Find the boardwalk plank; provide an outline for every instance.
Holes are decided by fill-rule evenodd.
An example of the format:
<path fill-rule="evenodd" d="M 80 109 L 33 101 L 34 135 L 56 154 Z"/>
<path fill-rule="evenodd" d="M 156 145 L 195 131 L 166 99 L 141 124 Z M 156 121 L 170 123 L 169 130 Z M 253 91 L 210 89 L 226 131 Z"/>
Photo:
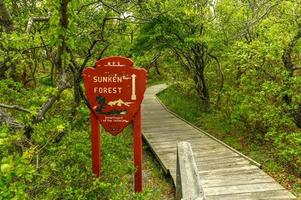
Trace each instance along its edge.
<path fill-rule="evenodd" d="M 219 175 L 203 176 L 202 175 L 201 182 L 205 185 L 202 187 L 209 187 L 227 185 L 233 185 L 233 183 L 238 184 L 256 183 L 263 182 L 274 182 L 274 179 L 270 177 L 263 173 L 260 173 L 260 171 L 254 171 L 254 173 L 248 174 L 236 174 L 231 176 L 231 177 Z"/>
<path fill-rule="evenodd" d="M 187 141 L 191 143 L 194 156 L 198 169 L 205 195 L 207 200 L 263 200 L 281 200 L 296 199 L 293 195 L 286 190 L 272 178 L 256 166 L 251 163 L 247 158 L 239 153 L 235 152 L 228 147 L 220 143 L 203 131 L 193 127 L 169 112 L 159 102 L 154 95 L 167 87 L 163 84 L 150 87 L 147 89 L 142 106 L 142 126 L 144 138 L 156 155 L 164 170 L 169 171 L 174 181 L 176 176 L 176 146 L 178 141 Z"/>
<path fill-rule="evenodd" d="M 257 183 L 253 184 L 237 185 L 226 186 L 212 187 L 208 188 L 204 188 L 205 195 L 207 193 L 211 195 L 233 194 L 240 193 L 247 193 L 258 192 L 269 191 L 282 190 L 283 188 L 283 187 L 277 184 L 265 183 Z"/>
<path fill-rule="evenodd" d="M 208 138 L 207 136 L 201 133 L 195 131 L 195 130 L 188 132 L 190 133 L 183 134 L 183 131 L 179 130 L 176 130 L 172 131 L 159 131 L 153 134 L 149 133 L 151 132 L 145 132 L 144 136 L 148 137 L 149 139 L 164 140 L 173 139 L 173 137 L 186 137 L 190 135 L 196 136 L 204 138 Z M 172 135 L 172 137 L 169 136 Z"/>
<path fill-rule="evenodd" d="M 206 200 L 249 200 L 259 199 L 262 200 L 288 200 L 295 199 L 294 196 L 290 195 L 287 191 L 282 189 L 282 190 L 263 191 L 259 192 L 253 192 L 241 193 L 222 195 L 213 195 L 207 196 Z"/>
<path fill-rule="evenodd" d="M 171 138 L 169 135 L 168 135 L 164 137 L 162 136 L 159 138 L 146 137 L 155 145 L 163 145 L 171 143 L 175 144 L 174 140 L 175 141 L 185 141 L 190 142 L 193 147 L 193 149 L 201 148 L 206 149 L 217 149 L 221 146 L 211 141 L 210 138 L 200 137 L 199 135 L 193 134 L 185 135 L 177 134 L 173 134 Z M 202 141 L 198 141 L 201 139 L 202 139 Z"/>

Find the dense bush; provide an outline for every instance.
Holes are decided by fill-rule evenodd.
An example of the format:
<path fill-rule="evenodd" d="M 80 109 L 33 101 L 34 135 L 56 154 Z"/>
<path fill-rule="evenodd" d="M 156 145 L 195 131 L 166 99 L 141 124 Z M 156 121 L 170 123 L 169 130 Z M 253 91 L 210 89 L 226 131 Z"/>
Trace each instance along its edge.
<path fill-rule="evenodd" d="M 151 199 L 160 194 L 159 192 L 154 195 L 154 190 L 150 188 L 145 188 L 145 192 L 136 195 L 133 191 L 133 176 L 135 171 L 133 161 L 132 134 L 130 128 L 126 129 L 120 136 L 114 137 L 106 133 L 102 132 L 101 136 L 102 148 L 101 154 L 102 158 L 102 178 L 96 178 L 91 171 L 91 150 L 89 118 L 89 110 L 84 104 L 77 109 L 79 114 L 70 121 L 66 106 L 72 102 L 72 98 L 68 98 L 71 91 L 65 91 L 59 103 L 55 105 L 51 112 L 53 116 L 48 117 L 43 122 L 32 125 L 33 133 L 30 140 L 25 136 L 23 130 L 16 131 L 2 124 L 0 128 L 0 199 L 102 199 Z M 39 104 L 40 98 L 36 95 L 45 90 L 44 86 L 28 90 L 24 89 L 14 82 L 10 80 L 0 82 L 2 86 L 0 90 L 2 94 L 7 94 L 0 97 L 0 101 L 4 102 L 8 101 L 31 108 L 33 113 L 35 113 L 35 105 Z M 30 114 L 26 113 L 21 113 L 18 118 L 23 121 L 29 118 Z M 10 99 L 13 95 L 14 99 Z"/>

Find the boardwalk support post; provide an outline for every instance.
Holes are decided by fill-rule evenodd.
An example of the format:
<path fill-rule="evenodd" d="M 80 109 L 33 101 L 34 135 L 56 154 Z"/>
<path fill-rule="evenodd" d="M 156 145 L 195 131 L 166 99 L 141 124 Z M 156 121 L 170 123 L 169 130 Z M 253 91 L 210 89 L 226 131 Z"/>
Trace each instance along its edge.
<path fill-rule="evenodd" d="M 197 167 L 194 159 L 193 154 L 190 143 L 188 142 L 179 142 L 177 145 L 177 165 L 176 188 L 176 200 L 205 200 L 205 198 L 203 190 L 201 186 L 200 179 L 198 173 Z"/>

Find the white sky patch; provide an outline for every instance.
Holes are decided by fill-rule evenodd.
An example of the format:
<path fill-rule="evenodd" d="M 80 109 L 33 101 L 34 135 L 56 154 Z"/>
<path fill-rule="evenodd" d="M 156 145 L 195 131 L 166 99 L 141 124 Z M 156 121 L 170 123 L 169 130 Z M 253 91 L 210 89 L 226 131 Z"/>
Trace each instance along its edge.
<path fill-rule="evenodd" d="M 121 19 L 124 19 L 129 17 L 132 16 L 133 13 L 129 11 L 124 11 L 126 12 L 123 12 L 120 16 Z"/>

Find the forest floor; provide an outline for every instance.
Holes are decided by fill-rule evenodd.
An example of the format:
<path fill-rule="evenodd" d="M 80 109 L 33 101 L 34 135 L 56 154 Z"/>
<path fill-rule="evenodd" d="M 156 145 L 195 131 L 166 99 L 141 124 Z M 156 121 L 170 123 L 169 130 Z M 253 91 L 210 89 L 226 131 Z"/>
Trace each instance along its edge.
<path fill-rule="evenodd" d="M 204 108 L 199 102 L 196 96 L 188 96 L 182 93 L 176 87 L 171 86 L 157 95 L 164 104 L 170 109 L 188 121 L 191 122 L 227 144 L 258 162 L 262 164 L 264 170 L 282 185 L 289 190 L 301 200 L 301 177 L 291 172 L 290 168 L 284 164 L 281 164 L 275 155 L 275 151 L 271 145 L 264 144 L 257 141 L 246 139 L 240 130 L 232 130 L 225 121 L 221 119 L 218 113 L 212 112 L 203 112 Z"/>
<path fill-rule="evenodd" d="M 155 194 L 154 195 L 154 199 L 156 199 L 156 195 L 157 195 L 157 199 L 168 200 L 173 200 L 175 195 L 175 189 L 173 183 L 173 182 L 170 176 L 166 175 L 161 166 L 158 162 L 153 154 L 147 145 L 148 144 L 144 144 L 143 149 L 143 172 L 144 178 L 143 182 L 145 187 L 148 188 L 152 188 Z"/>
<path fill-rule="evenodd" d="M 166 176 L 161 167 L 154 157 L 146 144 L 143 145 L 143 193 L 134 193 L 134 176 L 135 170 L 133 158 L 133 146 L 132 127 L 130 126 L 116 137 L 101 131 L 101 147 L 102 173 L 100 178 L 96 178 L 91 171 L 91 147 L 89 109 L 83 104 L 78 107 L 76 116 L 71 118 L 69 114 L 68 105 L 72 105 L 72 90 L 66 90 L 60 99 L 47 114 L 45 120 L 33 126 L 33 131 L 29 145 L 22 131 L 15 131 L 4 125 L 0 125 L 0 199 L 110 199 L 114 200 L 127 199 L 147 200 L 168 199 L 174 199 L 174 186 L 170 177 Z M 42 100 L 38 95 L 41 91 L 46 92 L 43 85 L 32 90 L 24 89 L 12 80 L 0 81 L 0 101 L 27 107 L 39 105 Z M 16 117 L 19 121 L 30 120 L 26 113 L 9 110 L 11 115 Z M 16 94 L 15 88 L 19 89 L 20 94 Z M 19 153 L 22 146 L 23 154 Z"/>

